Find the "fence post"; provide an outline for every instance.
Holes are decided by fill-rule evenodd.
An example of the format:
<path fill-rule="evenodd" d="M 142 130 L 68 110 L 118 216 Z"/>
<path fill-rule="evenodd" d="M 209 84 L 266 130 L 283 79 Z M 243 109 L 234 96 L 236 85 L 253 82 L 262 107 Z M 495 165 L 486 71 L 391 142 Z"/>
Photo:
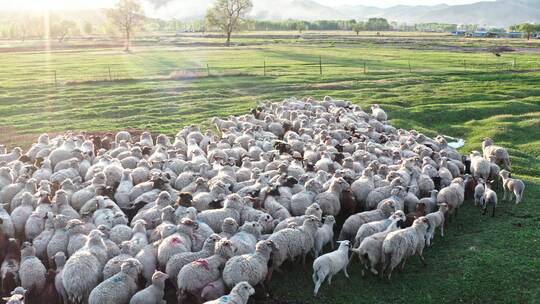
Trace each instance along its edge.
<path fill-rule="evenodd" d="M 207 75 L 210 76 L 210 71 L 209 64 L 207 64 Z"/>
<path fill-rule="evenodd" d="M 266 76 L 266 61 L 264 61 L 263 70 L 264 76 Z"/>
<path fill-rule="evenodd" d="M 108 69 L 109 81 L 112 82 L 112 78 L 110 65 L 108 65 Z"/>
<path fill-rule="evenodd" d="M 322 64 L 322 58 L 323 57 L 319 56 L 319 61 L 320 73 L 321 77 L 323 75 Z"/>
<path fill-rule="evenodd" d="M 408 62 L 409 72 L 412 73 L 411 63 L 410 60 Z"/>
<path fill-rule="evenodd" d="M 465 73 L 467 70 L 467 64 L 465 59 L 463 62 L 464 68 Z"/>
<path fill-rule="evenodd" d="M 516 70 L 517 70 L 516 58 L 513 58 L 513 69 Z"/>
<path fill-rule="evenodd" d="M 54 82 L 55 88 L 57 85 L 57 73 L 55 69 L 54 71 Z"/>
<path fill-rule="evenodd" d="M 367 70 L 366 63 L 364 60 L 363 64 L 364 74 L 367 74 Z"/>

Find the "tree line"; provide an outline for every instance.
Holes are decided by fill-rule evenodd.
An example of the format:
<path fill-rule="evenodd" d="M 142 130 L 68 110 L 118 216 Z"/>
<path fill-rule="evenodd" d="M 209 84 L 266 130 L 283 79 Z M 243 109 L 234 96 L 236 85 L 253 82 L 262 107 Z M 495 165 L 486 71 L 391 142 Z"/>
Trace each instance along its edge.
<path fill-rule="evenodd" d="M 137 31 L 182 31 L 197 32 L 218 31 L 223 32 L 226 40 L 226 45 L 230 45 L 232 33 L 241 30 L 266 31 L 297 31 L 301 33 L 305 31 L 329 31 L 333 30 L 352 31 L 358 35 L 361 31 L 386 31 L 391 30 L 406 31 L 449 32 L 458 30 L 458 24 L 435 23 L 407 24 L 400 24 L 381 18 L 370 18 L 366 21 L 352 20 L 322 20 L 312 21 L 292 20 L 272 21 L 252 20 L 248 19 L 247 15 L 253 7 L 251 0 L 216 0 L 215 4 L 208 10 L 204 20 L 185 22 L 178 20 L 164 20 L 147 18 L 138 0 L 119 0 L 114 8 L 107 10 L 108 23 L 95 25 L 87 21 L 80 23 L 68 20 L 63 20 L 61 16 L 51 15 L 47 17 L 47 23 L 44 16 L 25 16 L 0 24 L 0 38 L 25 40 L 29 38 L 57 39 L 61 44 L 68 36 L 115 33 L 121 35 L 125 42 L 125 50 L 129 50 L 130 41 Z M 540 24 L 525 23 L 511 26 L 508 30 L 523 32 L 524 36 L 529 40 L 535 33 L 540 32 Z M 478 29 L 478 25 L 460 25 L 459 29 L 472 33 Z M 490 29 L 491 32 L 504 32 L 506 29 Z"/>

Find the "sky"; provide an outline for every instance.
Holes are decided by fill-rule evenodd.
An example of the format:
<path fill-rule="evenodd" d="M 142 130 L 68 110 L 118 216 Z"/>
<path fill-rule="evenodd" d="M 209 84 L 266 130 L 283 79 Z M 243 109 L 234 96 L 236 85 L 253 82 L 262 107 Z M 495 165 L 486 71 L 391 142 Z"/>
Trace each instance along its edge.
<path fill-rule="evenodd" d="M 110 7 L 117 1 L 114 0 L 0 0 L 0 9 L 5 10 L 18 10 L 33 9 L 40 10 L 49 9 L 53 10 L 62 9 L 90 9 Z M 481 1 L 479 0 L 314 0 L 322 4 L 331 6 L 344 5 L 365 5 L 383 7 L 387 7 L 395 5 L 434 5 L 444 3 L 451 5 L 471 3 Z M 196 4 L 199 0 L 171 0 L 177 2 L 181 2 L 188 7 Z"/>

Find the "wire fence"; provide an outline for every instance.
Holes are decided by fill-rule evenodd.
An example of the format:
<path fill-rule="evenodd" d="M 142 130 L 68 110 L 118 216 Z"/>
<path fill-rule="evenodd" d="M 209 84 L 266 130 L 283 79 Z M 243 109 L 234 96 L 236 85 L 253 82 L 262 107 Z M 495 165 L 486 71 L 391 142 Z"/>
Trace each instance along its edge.
<path fill-rule="evenodd" d="M 287 62 L 280 63 L 267 60 L 249 65 L 234 66 L 223 64 L 219 65 L 207 63 L 196 67 L 170 68 L 165 68 L 154 74 L 148 73 L 134 73 L 125 68 L 111 65 L 102 65 L 95 67 L 94 72 L 76 72 L 70 71 L 65 73 L 61 70 L 50 70 L 42 71 L 37 79 L 26 79 L 34 86 L 51 86 L 56 87 L 83 84 L 115 82 L 142 81 L 177 80 L 210 77 L 244 76 L 249 77 L 274 77 L 294 75 L 321 76 L 341 75 L 344 73 L 361 75 L 400 74 L 451 74 L 460 75 L 490 73 L 520 73 L 540 71 L 540 61 L 528 60 L 519 61 L 515 58 L 495 61 L 462 60 L 457 61 L 426 62 L 415 60 L 399 59 L 383 60 L 356 59 L 346 63 L 327 61 L 322 56 L 310 62 Z"/>

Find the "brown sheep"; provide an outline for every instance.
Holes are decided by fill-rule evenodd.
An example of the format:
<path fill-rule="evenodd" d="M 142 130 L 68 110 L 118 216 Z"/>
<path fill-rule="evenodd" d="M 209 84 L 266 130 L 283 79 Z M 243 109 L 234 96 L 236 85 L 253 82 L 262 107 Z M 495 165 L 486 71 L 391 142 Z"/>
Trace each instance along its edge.
<path fill-rule="evenodd" d="M 416 207 L 415 211 L 411 212 L 406 215 L 406 218 L 405 227 L 410 227 L 416 219 L 426 215 L 426 207 L 425 203 L 418 203 Z"/>

